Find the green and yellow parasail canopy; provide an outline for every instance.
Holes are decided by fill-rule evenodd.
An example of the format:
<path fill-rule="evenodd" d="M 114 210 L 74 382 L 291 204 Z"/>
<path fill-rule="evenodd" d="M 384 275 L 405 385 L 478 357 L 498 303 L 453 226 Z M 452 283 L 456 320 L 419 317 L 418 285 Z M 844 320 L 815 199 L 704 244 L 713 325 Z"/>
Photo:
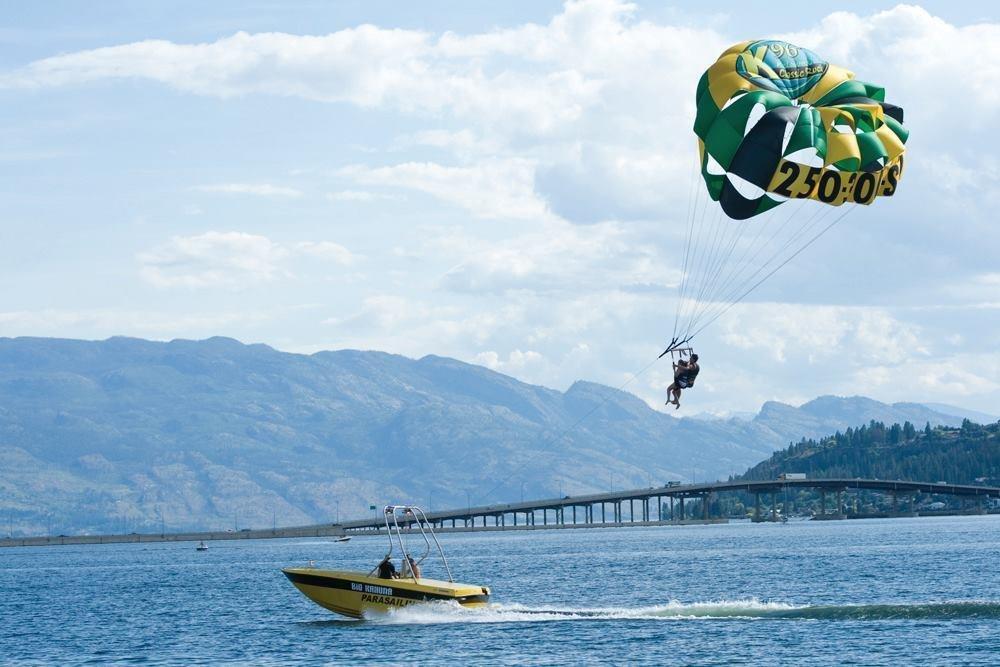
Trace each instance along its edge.
<path fill-rule="evenodd" d="M 697 109 L 694 130 L 698 137 L 701 171 L 709 193 L 731 219 L 747 219 L 764 212 L 789 199 L 811 199 L 835 206 L 848 202 L 870 204 L 879 196 L 892 196 L 902 174 L 907 131 L 903 126 L 903 109 L 885 102 L 883 88 L 855 79 L 852 71 L 826 62 L 810 51 L 779 40 L 746 41 L 728 48 L 702 76 L 697 89 Z"/>

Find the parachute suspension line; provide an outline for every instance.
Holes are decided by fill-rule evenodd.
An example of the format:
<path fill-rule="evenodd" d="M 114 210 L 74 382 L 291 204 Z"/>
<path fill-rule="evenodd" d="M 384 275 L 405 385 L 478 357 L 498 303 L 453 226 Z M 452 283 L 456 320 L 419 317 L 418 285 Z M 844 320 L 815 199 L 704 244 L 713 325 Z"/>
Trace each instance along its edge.
<path fill-rule="evenodd" d="M 739 271 L 742 271 L 746 263 L 752 261 L 752 257 L 748 259 L 751 250 L 758 247 L 756 243 L 761 239 L 765 232 L 770 230 L 775 220 L 780 219 L 777 207 L 765 214 L 765 218 L 757 227 L 757 231 L 752 240 L 746 246 L 739 259 L 734 265 L 739 269 L 730 272 L 730 276 L 738 275 Z M 794 217 L 795 213 L 791 213 L 783 224 L 786 224 L 790 218 Z"/>
<path fill-rule="evenodd" d="M 726 217 L 720 208 L 716 216 L 715 222 L 713 226 L 713 231 L 703 267 L 700 273 L 699 288 L 695 295 L 694 300 L 695 304 L 699 303 L 703 296 L 708 283 L 707 279 L 715 265 L 720 249 L 723 244 L 723 239 L 731 226 L 726 221 Z"/>
<path fill-rule="evenodd" d="M 676 341 L 678 325 L 680 321 L 680 304 L 687 287 L 689 271 L 689 266 L 692 256 L 694 230 L 698 209 L 701 204 L 702 193 L 695 178 L 688 206 L 688 217 L 686 223 L 686 230 L 685 249 L 681 275 L 678 290 L 678 302 L 675 311 L 675 316 L 672 340 Z"/>
<path fill-rule="evenodd" d="M 505 485 L 529 464 L 534 462 L 543 454 L 549 453 L 547 450 L 548 446 L 557 442 L 570 432 L 574 430 L 611 399 L 612 394 L 608 393 L 588 411 L 567 427 L 542 442 L 540 449 L 526 460 L 521 463 L 495 485 L 477 499 L 477 504 L 483 500 L 487 500 L 499 489 Z M 618 391 L 622 391 L 629 385 L 656 364 L 663 355 L 648 363 L 617 388 Z M 473 450 L 469 449 L 467 453 Z"/>
<path fill-rule="evenodd" d="M 823 209 L 821 214 L 813 216 L 814 220 L 809 225 L 804 227 L 788 240 L 751 274 L 746 280 L 735 286 L 731 292 L 714 304 L 712 309 L 708 312 L 707 319 L 704 325 L 697 327 L 698 331 L 717 319 L 734 305 L 739 302 L 785 265 L 815 239 L 813 237 L 800 246 L 795 246 L 791 254 L 786 257 L 783 253 L 788 247 L 792 246 L 792 242 L 801 237 L 802 233 L 813 230 L 823 222 L 830 214 L 832 209 Z M 756 277 L 763 273 L 760 279 L 747 288 Z M 777 260 L 778 265 L 774 266 Z"/>
<path fill-rule="evenodd" d="M 699 311 L 705 307 L 704 299 L 710 285 L 714 282 L 715 276 L 714 277 L 715 270 L 713 270 L 710 279 L 705 283 L 706 288 L 701 291 L 696 299 L 694 299 L 692 314 L 686 320 L 685 339 L 689 339 L 693 327 L 693 323 L 696 321 Z M 746 227 L 726 218 L 726 226 L 731 232 L 738 239 L 742 231 Z"/>
<path fill-rule="evenodd" d="M 710 267 L 704 289 L 699 294 L 696 300 L 698 304 L 691 321 L 696 321 L 706 302 L 710 303 L 711 296 L 715 291 L 719 278 L 723 275 L 729 265 L 729 261 L 737 244 L 743 235 L 741 226 L 732 221 L 725 221 L 725 235 L 721 245 L 722 251 L 718 255 L 716 260 Z"/>
<path fill-rule="evenodd" d="M 724 216 L 721 208 L 717 208 L 711 223 L 704 226 L 706 231 L 703 235 L 703 242 L 699 242 L 700 250 L 698 260 L 690 270 L 693 289 L 689 289 L 684 299 L 681 321 L 689 322 L 692 313 L 699 303 L 700 294 L 703 290 L 704 284 L 704 278 L 709 262 L 713 260 L 715 252 L 715 248 L 718 243 L 720 224 Z"/>
<path fill-rule="evenodd" d="M 684 322 L 687 298 L 691 288 L 692 276 L 697 274 L 694 268 L 700 255 L 701 239 L 704 234 L 704 222 L 711 198 L 696 184 L 698 195 L 691 222 L 688 245 L 690 253 L 685 263 L 686 268 L 682 281 L 675 318 L 680 322 Z M 678 342 L 675 335 L 671 345 Z M 702 210 L 698 212 L 699 202 Z"/>
<path fill-rule="evenodd" d="M 705 289 L 707 268 L 714 263 L 718 245 L 720 222 L 724 215 L 719 209 L 705 239 L 705 246 L 701 257 L 701 261 L 693 270 L 696 289 L 688 294 L 683 305 L 685 309 L 683 321 L 689 325 L 692 315 L 697 309 Z M 685 340 L 690 332 L 690 327 L 686 326 L 684 336 Z"/>
<path fill-rule="evenodd" d="M 776 209 L 772 209 L 771 214 L 761 227 L 751 243 L 747 246 L 738 262 L 738 268 L 731 272 L 729 277 L 719 289 L 718 293 L 724 293 L 734 280 L 738 279 L 745 270 L 752 267 L 754 261 L 781 233 L 794 218 L 795 220 L 805 200 L 800 200 L 798 208 L 791 211 L 787 217 L 779 216 Z M 783 222 L 768 236 L 759 242 L 764 233 L 771 230 L 775 221 L 783 218 Z"/>
<path fill-rule="evenodd" d="M 848 208 L 817 233 L 805 244 L 796 251 L 749 288 L 734 301 L 698 329 L 692 335 L 692 337 L 711 324 L 731 308 L 739 303 L 748 295 L 771 276 L 787 264 L 811 245 L 858 207 L 860 205 L 851 203 L 846 205 Z"/>
<path fill-rule="evenodd" d="M 821 207 L 816 209 L 803 225 L 799 226 L 768 259 L 758 266 L 754 272 L 734 285 L 730 291 L 718 301 L 711 304 L 708 310 L 710 321 L 716 320 L 715 313 L 721 310 L 728 310 L 728 306 L 733 304 L 744 287 L 749 284 L 759 275 L 764 272 L 776 261 L 780 260 L 786 250 L 790 247 L 794 247 L 795 242 L 815 228 L 835 209 L 831 207 Z M 768 247 L 770 243 L 780 232 L 780 228 L 760 249 Z M 794 213 L 782 226 L 786 226 L 787 222 L 795 217 Z"/>
<path fill-rule="evenodd" d="M 697 176 L 698 169 L 691 171 L 691 175 L 688 200 L 687 204 L 685 248 L 681 274 L 679 298 L 683 298 L 683 294 L 686 282 L 692 235 L 696 208 L 701 199 L 703 188 L 700 188 Z M 675 317 L 672 335 L 672 339 L 676 341 L 680 312 L 679 302 L 675 312 Z M 700 161 L 698 167 L 700 168 Z"/>
<path fill-rule="evenodd" d="M 799 208 L 790 211 L 787 217 L 776 213 L 767 219 L 752 242 L 745 249 L 736 267 L 731 269 L 725 280 L 713 292 L 711 299 L 707 299 L 702 308 L 695 319 L 700 321 L 704 314 L 717 306 L 720 298 L 724 302 L 728 301 L 723 295 L 733 298 L 742 286 L 747 284 L 763 269 L 759 265 L 749 276 L 745 275 L 748 270 L 754 269 L 757 259 L 763 251 L 771 246 L 776 238 L 780 237 L 782 233 L 789 224 L 798 217 Z M 778 220 L 782 221 L 775 227 L 774 223 Z M 697 328 L 697 321 L 693 323 L 693 328 Z M 800 200 L 799 209 L 804 204 Z"/>
<path fill-rule="evenodd" d="M 746 245 L 738 260 L 732 264 L 727 263 L 728 269 L 726 276 L 706 297 L 701 305 L 699 311 L 691 318 L 690 328 L 694 329 L 704 314 L 716 306 L 718 297 L 728 292 L 735 282 L 735 292 L 742 285 L 752 280 L 752 274 L 749 278 L 740 279 L 744 271 L 751 267 L 754 259 L 776 238 L 792 219 L 796 218 L 806 200 L 800 200 L 797 207 L 792 210 L 787 217 L 779 215 L 776 208 L 765 214 L 765 219 L 761 221 L 756 233 L 750 243 Z M 783 221 L 769 238 L 760 243 L 764 233 L 772 228 L 775 221 L 783 218 Z M 733 224 L 738 229 L 744 229 L 743 225 Z"/>
<path fill-rule="evenodd" d="M 692 254 L 687 269 L 684 297 L 686 302 L 696 285 L 698 271 L 704 252 L 703 239 L 706 235 L 706 219 L 711 203 L 711 198 L 705 193 L 700 197 L 702 206 L 700 214 L 695 219 L 695 236 L 692 242 Z M 684 314 L 682 310 L 682 322 Z"/>

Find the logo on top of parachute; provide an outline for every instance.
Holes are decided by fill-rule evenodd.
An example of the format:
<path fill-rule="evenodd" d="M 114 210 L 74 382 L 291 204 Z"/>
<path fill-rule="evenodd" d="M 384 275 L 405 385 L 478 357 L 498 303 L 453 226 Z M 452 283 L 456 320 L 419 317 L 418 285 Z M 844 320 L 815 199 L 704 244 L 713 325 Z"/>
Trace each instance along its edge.
<path fill-rule="evenodd" d="M 749 44 L 746 49 L 736 60 L 736 72 L 760 88 L 781 94 L 792 99 L 798 98 L 810 90 L 828 70 L 829 64 L 810 51 L 782 41 L 772 40 L 760 40 Z"/>

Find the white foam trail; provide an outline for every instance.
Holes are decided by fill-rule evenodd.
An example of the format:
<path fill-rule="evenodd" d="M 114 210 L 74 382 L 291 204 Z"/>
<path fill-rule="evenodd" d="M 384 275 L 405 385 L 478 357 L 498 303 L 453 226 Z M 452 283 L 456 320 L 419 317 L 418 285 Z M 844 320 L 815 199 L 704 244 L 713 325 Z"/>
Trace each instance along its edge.
<path fill-rule="evenodd" d="M 675 601 L 660 605 L 632 608 L 618 607 L 596 608 L 565 608 L 494 603 L 482 608 L 465 608 L 453 602 L 436 602 L 409 606 L 393 610 L 387 614 L 369 617 L 374 622 L 389 624 L 493 623 L 511 623 L 565 621 L 624 620 L 670 620 L 724 618 L 757 618 L 771 616 L 803 608 L 779 602 L 763 602 L 753 598 L 742 600 L 724 600 L 709 602 L 683 603 Z"/>

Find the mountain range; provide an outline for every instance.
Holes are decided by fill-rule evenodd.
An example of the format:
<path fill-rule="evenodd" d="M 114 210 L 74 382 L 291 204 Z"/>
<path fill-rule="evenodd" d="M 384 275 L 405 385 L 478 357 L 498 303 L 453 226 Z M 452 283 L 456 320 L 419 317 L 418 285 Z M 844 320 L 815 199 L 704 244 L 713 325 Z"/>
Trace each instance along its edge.
<path fill-rule="evenodd" d="M 364 515 L 372 504 L 409 500 L 436 508 L 663 484 L 667 480 L 722 478 L 743 471 L 799 438 L 816 438 L 873 420 L 958 425 L 964 416 L 914 403 L 885 404 L 863 397 L 821 397 L 797 407 L 775 402 L 766 402 L 755 416 L 724 419 L 678 418 L 656 411 L 634 395 L 582 380 L 564 392 L 525 383 L 479 366 L 436 355 L 415 359 L 380 352 L 347 350 L 300 355 L 224 338 L 159 342 L 117 337 L 101 341 L 0 337 L 0 525 L 5 533 L 78 532 L 264 526 L 334 521 Z"/>

